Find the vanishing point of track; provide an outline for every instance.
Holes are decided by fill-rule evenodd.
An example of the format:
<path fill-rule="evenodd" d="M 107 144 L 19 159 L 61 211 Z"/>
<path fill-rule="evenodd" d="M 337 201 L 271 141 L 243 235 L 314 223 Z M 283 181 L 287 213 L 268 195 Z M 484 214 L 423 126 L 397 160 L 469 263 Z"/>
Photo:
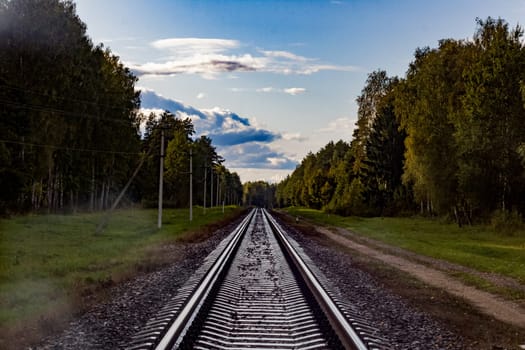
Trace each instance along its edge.
<path fill-rule="evenodd" d="M 357 315 L 350 302 L 341 301 L 336 292 L 297 245 L 266 210 L 254 209 L 228 237 L 223 241 L 179 292 L 133 339 L 127 346 L 128 350 L 149 349 L 338 349 L 388 349 L 388 343 L 377 335 L 377 331 Z"/>

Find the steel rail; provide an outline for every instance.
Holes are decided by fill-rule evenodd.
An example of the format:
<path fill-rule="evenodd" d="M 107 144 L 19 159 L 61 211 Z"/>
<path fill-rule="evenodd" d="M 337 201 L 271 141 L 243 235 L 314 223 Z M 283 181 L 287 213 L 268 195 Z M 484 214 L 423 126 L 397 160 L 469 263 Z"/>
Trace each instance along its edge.
<path fill-rule="evenodd" d="M 263 208 L 263 212 L 274 230 L 278 239 L 289 255 L 292 261 L 295 265 L 323 311 L 324 311 L 332 327 L 336 333 L 344 347 L 348 349 L 359 350 L 367 350 L 368 348 L 363 342 L 336 305 L 330 296 L 326 292 L 310 269 L 289 242 L 280 226 L 270 214 Z"/>
<path fill-rule="evenodd" d="M 224 251 L 215 262 L 198 287 L 192 295 L 188 302 L 180 312 L 155 348 L 157 350 L 165 350 L 170 349 L 182 339 L 190 326 L 192 321 L 198 313 L 203 303 L 213 287 L 218 281 L 219 276 L 223 269 L 234 252 L 253 217 L 256 211 L 254 208 L 241 223 L 237 228 L 236 232 L 224 250 Z"/>

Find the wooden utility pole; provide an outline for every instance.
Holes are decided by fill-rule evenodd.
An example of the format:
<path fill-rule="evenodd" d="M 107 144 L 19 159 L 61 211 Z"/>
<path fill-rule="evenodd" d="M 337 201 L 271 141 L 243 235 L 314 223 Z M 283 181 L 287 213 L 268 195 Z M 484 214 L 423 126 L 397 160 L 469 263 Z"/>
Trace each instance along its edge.
<path fill-rule="evenodd" d="M 219 182 L 220 178 L 219 174 L 218 173 L 217 176 L 217 184 L 216 193 L 217 191 L 216 198 L 216 206 L 219 206 L 220 189 L 220 180 Z"/>
<path fill-rule="evenodd" d="M 207 165 L 205 162 L 204 171 L 204 190 L 203 209 L 204 215 L 206 212 L 206 199 L 207 195 L 206 191 L 207 183 Z"/>
<path fill-rule="evenodd" d="M 163 197 L 163 179 L 164 157 L 164 128 L 161 128 L 161 138 L 160 159 L 160 165 L 159 184 L 159 188 L 158 209 L 158 228 L 160 229 L 162 226 L 162 211 L 163 203 L 162 204 Z"/>
<path fill-rule="evenodd" d="M 189 220 L 191 223 L 193 216 L 192 208 L 193 206 L 193 201 L 192 178 L 192 168 L 193 170 L 192 163 L 192 150 L 190 145 L 190 152 L 189 150 L 190 160 L 189 170 L 190 178 L 189 198 Z"/>

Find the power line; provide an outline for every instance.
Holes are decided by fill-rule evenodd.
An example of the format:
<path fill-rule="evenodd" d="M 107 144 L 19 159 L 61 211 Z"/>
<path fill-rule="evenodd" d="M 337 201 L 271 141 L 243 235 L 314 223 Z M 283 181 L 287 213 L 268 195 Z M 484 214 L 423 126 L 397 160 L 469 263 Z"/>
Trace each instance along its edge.
<path fill-rule="evenodd" d="M 113 109 L 121 109 L 125 110 L 125 107 L 116 107 L 112 105 L 104 104 L 97 102 L 93 101 L 74 98 L 68 97 L 56 96 L 52 96 L 51 97 L 49 93 L 41 92 L 9 84 L 0 84 L 0 87 L 12 90 L 20 91 L 22 92 L 45 97 L 59 99 L 63 101 L 90 104 L 96 106 L 112 108 Z M 117 92 L 105 91 L 104 90 L 103 94 L 118 94 Z"/>
<path fill-rule="evenodd" d="M 0 98 L 0 104 L 9 105 L 18 108 L 39 112 L 45 112 L 59 114 L 66 116 L 71 116 L 92 119 L 109 121 L 117 123 L 121 123 L 126 125 L 130 125 L 131 120 L 128 121 L 124 120 L 105 117 L 93 114 L 73 112 L 59 109 L 52 108 L 47 106 L 41 106 L 32 104 L 22 103 L 4 100 Z"/>
<path fill-rule="evenodd" d="M 104 150 L 88 149 L 72 147 L 68 147 L 52 145 L 40 144 L 24 142 L 21 141 L 7 140 L 0 139 L 0 142 L 6 144 L 15 144 L 29 146 L 45 148 L 49 148 L 61 150 L 73 151 L 77 152 L 98 153 L 113 154 L 136 155 L 142 155 L 142 152 L 134 152 L 118 151 Z"/>

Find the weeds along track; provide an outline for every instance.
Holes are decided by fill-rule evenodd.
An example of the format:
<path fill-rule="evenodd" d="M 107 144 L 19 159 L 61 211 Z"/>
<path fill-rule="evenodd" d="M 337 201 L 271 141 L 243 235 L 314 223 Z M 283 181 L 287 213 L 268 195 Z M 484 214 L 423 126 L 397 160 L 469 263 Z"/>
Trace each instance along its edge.
<path fill-rule="evenodd" d="M 272 216 L 265 209 L 254 209 L 228 237 L 206 258 L 205 262 L 173 299 L 135 335 L 131 343 L 125 345 L 125 349 L 288 349 L 390 349 L 389 343 L 378 335 L 378 331 L 359 318 L 353 309 L 351 303 L 342 301 L 337 292 L 315 267 L 312 262 L 302 251 L 296 242 L 289 238 Z"/>

